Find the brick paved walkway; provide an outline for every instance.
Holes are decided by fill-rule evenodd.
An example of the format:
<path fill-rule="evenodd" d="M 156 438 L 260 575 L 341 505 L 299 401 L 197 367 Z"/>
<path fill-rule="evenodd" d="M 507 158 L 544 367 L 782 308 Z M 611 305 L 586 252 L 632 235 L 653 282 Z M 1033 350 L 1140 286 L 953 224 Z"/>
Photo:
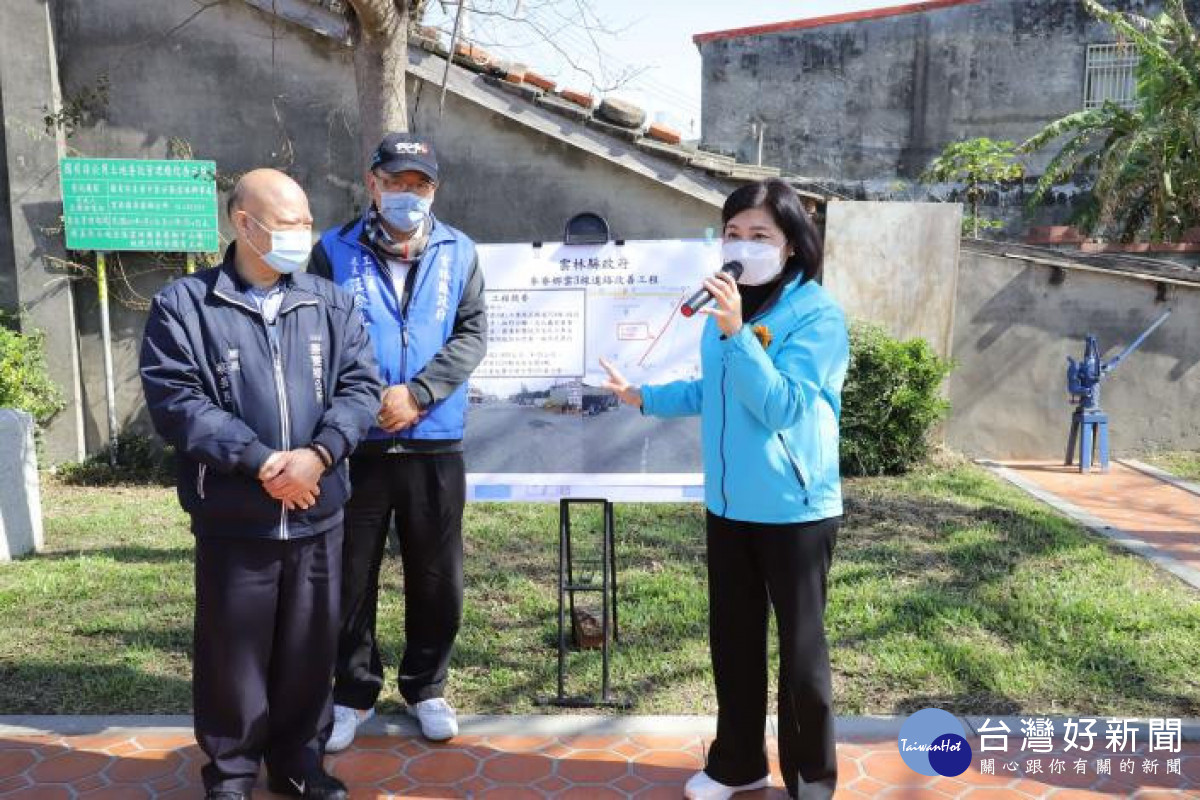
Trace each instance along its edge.
<path fill-rule="evenodd" d="M 680 798 L 683 782 L 702 765 L 709 735 L 681 733 L 678 724 L 662 735 L 634 732 L 587 735 L 576 732 L 525 735 L 521 720 L 505 718 L 500 736 L 495 725 L 445 745 L 429 745 L 399 723 L 397 735 L 361 736 L 351 751 L 329 758 L 328 767 L 351 786 L 353 800 L 384 798 Z M 1078 773 L 1080 753 L 1019 753 L 1019 736 L 1008 754 L 980 752 L 978 737 L 968 739 L 975 753 L 970 770 L 956 778 L 928 778 L 909 770 L 898 754 L 893 731 L 839 735 L 840 788 L 836 800 L 867 798 L 968 798 L 972 800 L 1120 798 L 1200 798 L 1200 741 L 1185 741 L 1181 753 L 1105 753 L 1100 745 L 1083 760 L 1084 772 Z M 180 800 L 203 797 L 198 778 L 201 756 L 187 729 L 131 728 L 90 735 L 37 734 L 0 724 L 0 800 Z M 1186 580 L 1200 573 L 1200 497 L 1144 473 L 1115 463 L 1110 473 L 1084 475 L 1059 465 L 1041 463 L 1000 466 L 1001 474 L 1108 535 L 1160 562 Z M 749 800 L 786 797 L 779 789 L 743 795 Z M 981 774 L 985 756 L 992 760 L 996 774 Z M 696 731 L 711 731 L 711 720 L 699 720 Z M 1109 758 L 1110 775 L 1099 769 L 1101 758 Z M 774 766 L 776 787 L 783 785 Z M 261 789 L 259 798 L 275 797 Z"/>
<path fill-rule="evenodd" d="M 634 735 L 593 736 L 464 736 L 447 745 L 429 745 L 410 735 L 361 737 L 351 750 L 329 759 L 330 769 L 350 784 L 353 800 L 381 798 L 590 798 L 679 798 L 684 780 L 700 767 L 707 737 Z M 1043 774 L 1028 774 L 1032 754 L 1021 754 L 1020 775 L 1003 771 L 1007 758 L 995 753 L 997 775 L 981 775 L 978 738 L 970 740 L 976 754 L 971 769 L 958 778 L 927 778 L 910 771 L 900 758 L 894 737 L 849 738 L 839 743 L 841 786 L 837 800 L 865 798 L 968 798 L 972 800 L 1119 798 L 1200 798 L 1200 743 L 1185 741 L 1173 773 L 1159 753 L 1156 774 L 1145 774 L 1144 752 L 1132 758 L 1133 773 L 1121 773 L 1121 757 L 1112 757 L 1112 777 L 1098 776 L 1093 752 L 1084 775 L 1075 774 L 1075 754 L 1061 756 L 1067 774 L 1051 774 L 1054 754 L 1039 754 Z M 0 798 L 28 800 L 184 800 L 202 797 L 197 777 L 201 759 L 191 735 L 185 732 L 131 730 L 86 736 L 0 735 Z M 744 795 L 748 800 L 786 797 L 775 789 Z M 275 798 L 264 790 L 257 793 L 259 798 Z"/>
<path fill-rule="evenodd" d="M 1115 540 L 1150 557 L 1158 556 L 1173 560 L 1176 574 L 1200 588 L 1200 496 L 1144 472 L 1114 462 L 1109 472 L 1082 474 L 1075 468 L 1049 463 L 1013 463 L 1002 465 L 1000 472 L 1024 487 L 1040 491 L 1043 499 L 1065 505 L 1064 510 L 1076 516 L 1092 517 L 1086 523 L 1111 536 L 1103 527 L 1107 525 L 1120 531 Z"/>

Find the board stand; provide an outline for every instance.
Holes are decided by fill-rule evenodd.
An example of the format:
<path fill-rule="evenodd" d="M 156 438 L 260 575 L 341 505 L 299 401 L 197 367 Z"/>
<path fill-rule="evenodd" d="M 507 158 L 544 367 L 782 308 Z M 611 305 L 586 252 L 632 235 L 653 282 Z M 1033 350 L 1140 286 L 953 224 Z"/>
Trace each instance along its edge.
<path fill-rule="evenodd" d="M 539 699 L 538 704 L 575 708 L 631 708 L 632 702 L 612 696 L 610 679 L 611 647 L 619 642 L 618 594 L 614 540 L 614 504 L 605 498 L 562 498 L 560 502 L 558 600 L 558 639 L 557 694 L 551 698 Z M 567 696 L 565 690 L 568 649 L 567 614 L 569 610 L 573 628 L 576 617 L 576 593 L 599 593 L 601 600 L 601 642 L 602 676 L 599 696 Z M 602 512 L 601 556 L 598 563 L 599 581 L 595 579 L 595 570 L 587 577 L 578 577 L 572 543 L 571 511 L 574 506 L 599 505 Z"/>

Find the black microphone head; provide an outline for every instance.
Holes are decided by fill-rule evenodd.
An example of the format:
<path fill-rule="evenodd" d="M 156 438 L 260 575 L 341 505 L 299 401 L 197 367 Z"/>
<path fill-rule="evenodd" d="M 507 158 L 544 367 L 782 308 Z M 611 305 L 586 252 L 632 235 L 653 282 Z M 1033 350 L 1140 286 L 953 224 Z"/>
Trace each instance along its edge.
<path fill-rule="evenodd" d="M 736 260 L 725 263 L 721 268 L 720 272 L 729 274 L 736 280 L 740 279 L 744 271 L 744 267 L 742 263 Z"/>

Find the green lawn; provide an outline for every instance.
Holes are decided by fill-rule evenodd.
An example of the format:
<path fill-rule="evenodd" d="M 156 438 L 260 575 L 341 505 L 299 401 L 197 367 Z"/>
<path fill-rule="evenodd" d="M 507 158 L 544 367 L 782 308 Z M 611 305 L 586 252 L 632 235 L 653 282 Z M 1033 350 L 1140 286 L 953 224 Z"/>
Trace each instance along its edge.
<path fill-rule="evenodd" d="M 829 613 L 838 713 L 905 713 L 931 704 L 959 713 L 1029 713 L 1200 716 L 1200 594 L 1133 556 L 1118 552 L 974 466 L 954 465 L 902 477 L 848 482 L 848 516 L 835 555 Z M 0 569 L 0 713 L 186 712 L 190 707 L 191 541 L 172 491 L 159 488 L 81 488 L 52 484 L 44 488 L 47 552 Z M 536 711 L 535 700 L 554 691 L 557 509 L 547 506 L 476 505 L 469 507 L 466 612 L 449 691 L 451 701 L 468 712 Z M 702 517 L 699 507 L 625 505 L 617 508 L 623 642 L 613 661 L 613 689 L 635 700 L 638 713 L 709 713 L 715 709 L 707 656 Z M 388 560 L 381 616 L 386 659 L 394 666 L 402 641 L 398 563 Z M 572 655 L 570 691 L 580 693 L 598 685 L 598 654 Z M 393 687 L 385 696 L 384 711 L 400 707 Z"/>
<path fill-rule="evenodd" d="M 1147 463 L 1172 473 L 1178 477 L 1192 481 L 1200 481 L 1200 452 L 1192 451 L 1179 451 L 1175 452 L 1157 452 L 1142 457 Z"/>

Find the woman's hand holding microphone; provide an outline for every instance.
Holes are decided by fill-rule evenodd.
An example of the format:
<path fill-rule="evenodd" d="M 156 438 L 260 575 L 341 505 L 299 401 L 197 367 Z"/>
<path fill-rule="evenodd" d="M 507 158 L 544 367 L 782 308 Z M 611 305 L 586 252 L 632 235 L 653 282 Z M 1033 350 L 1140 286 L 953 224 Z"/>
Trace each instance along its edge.
<path fill-rule="evenodd" d="M 712 295 L 716 303 L 716 307 L 705 307 L 700 312 L 714 317 L 724 337 L 734 337 L 743 327 L 742 306 L 742 298 L 735 279 L 731 274 L 720 272 L 705 281 L 704 286 Z"/>

